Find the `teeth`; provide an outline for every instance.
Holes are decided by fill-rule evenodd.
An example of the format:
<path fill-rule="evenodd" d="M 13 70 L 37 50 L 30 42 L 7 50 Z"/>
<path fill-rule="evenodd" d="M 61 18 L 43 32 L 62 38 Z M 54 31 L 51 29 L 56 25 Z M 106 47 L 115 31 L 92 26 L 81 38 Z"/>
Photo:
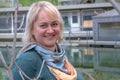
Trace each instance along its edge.
<path fill-rule="evenodd" d="M 47 36 L 48 40 L 49 39 L 53 38 L 53 36 Z"/>

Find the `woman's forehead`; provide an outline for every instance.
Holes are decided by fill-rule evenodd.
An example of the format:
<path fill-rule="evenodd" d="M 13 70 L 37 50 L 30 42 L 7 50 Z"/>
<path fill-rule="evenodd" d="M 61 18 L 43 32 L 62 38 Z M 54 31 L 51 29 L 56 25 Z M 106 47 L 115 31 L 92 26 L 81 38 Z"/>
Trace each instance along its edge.
<path fill-rule="evenodd" d="M 40 11 L 37 17 L 38 20 L 43 21 L 45 20 L 48 21 L 46 20 L 51 21 L 58 21 L 58 17 L 57 16 L 53 16 L 52 14 L 47 13 L 44 11 Z"/>

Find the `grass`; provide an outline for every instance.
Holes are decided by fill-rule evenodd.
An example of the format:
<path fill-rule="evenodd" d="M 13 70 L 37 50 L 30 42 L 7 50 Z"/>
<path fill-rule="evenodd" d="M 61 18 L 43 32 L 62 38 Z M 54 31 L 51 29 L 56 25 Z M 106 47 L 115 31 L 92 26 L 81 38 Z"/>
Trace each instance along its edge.
<path fill-rule="evenodd" d="M 82 68 L 83 69 L 79 68 L 76 68 L 80 73 L 85 72 L 89 73 L 94 79 L 95 80 L 120 80 L 120 75 L 119 77 L 120 74 L 116 73 L 106 72 L 96 72 L 92 69 L 94 68 L 87 69 L 86 67 L 86 69 Z M 83 76 L 84 78 L 84 80 L 91 80 L 87 77 L 89 76 Z"/>
<path fill-rule="evenodd" d="M 3 80 L 3 75 L 1 69 L 0 72 L 0 80 Z"/>
<path fill-rule="evenodd" d="M 0 68 L 0 80 L 8 80 L 6 79 L 7 77 L 7 72 L 5 68 L 1 67 Z"/>
<path fill-rule="evenodd" d="M 119 74 L 114 73 L 102 72 L 92 72 L 91 74 L 95 79 L 96 80 L 120 80 L 120 78 Z"/>
<path fill-rule="evenodd" d="M 109 73 L 105 73 L 101 72 L 99 73 L 94 72 L 90 73 L 95 80 L 120 80 L 120 78 L 119 74 Z M 89 80 L 89 78 L 88 77 L 84 77 L 85 80 Z"/>
<path fill-rule="evenodd" d="M 76 68 L 81 74 L 84 70 L 84 72 L 88 72 L 95 80 L 120 80 L 120 75 L 119 77 L 120 74 L 116 73 L 102 72 L 96 72 L 92 69 L 89 69 L 85 68 L 87 69 L 81 68 L 83 69 L 77 68 Z M 5 71 L 2 67 L 0 70 L 0 80 L 5 80 L 6 72 L 5 73 L 6 69 Z M 84 75 L 84 80 L 89 80 L 89 78 L 85 76 Z"/>

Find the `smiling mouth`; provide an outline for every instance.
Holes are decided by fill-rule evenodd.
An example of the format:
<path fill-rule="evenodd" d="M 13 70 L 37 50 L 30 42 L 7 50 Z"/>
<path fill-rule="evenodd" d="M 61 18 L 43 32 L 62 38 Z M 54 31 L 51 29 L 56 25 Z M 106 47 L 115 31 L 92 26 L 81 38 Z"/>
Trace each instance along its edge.
<path fill-rule="evenodd" d="M 44 36 L 48 39 L 52 39 L 56 36 L 54 35 L 50 35 L 48 36 Z"/>

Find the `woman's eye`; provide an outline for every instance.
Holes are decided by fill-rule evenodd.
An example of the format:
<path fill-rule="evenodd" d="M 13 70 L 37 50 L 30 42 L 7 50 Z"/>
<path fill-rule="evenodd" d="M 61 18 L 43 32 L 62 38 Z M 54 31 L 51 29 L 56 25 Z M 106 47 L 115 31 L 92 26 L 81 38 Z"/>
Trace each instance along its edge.
<path fill-rule="evenodd" d="M 53 22 L 52 27 L 57 27 L 58 25 L 58 23 L 54 23 Z"/>
<path fill-rule="evenodd" d="M 40 28 L 46 28 L 48 26 L 45 24 L 40 24 Z"/>

